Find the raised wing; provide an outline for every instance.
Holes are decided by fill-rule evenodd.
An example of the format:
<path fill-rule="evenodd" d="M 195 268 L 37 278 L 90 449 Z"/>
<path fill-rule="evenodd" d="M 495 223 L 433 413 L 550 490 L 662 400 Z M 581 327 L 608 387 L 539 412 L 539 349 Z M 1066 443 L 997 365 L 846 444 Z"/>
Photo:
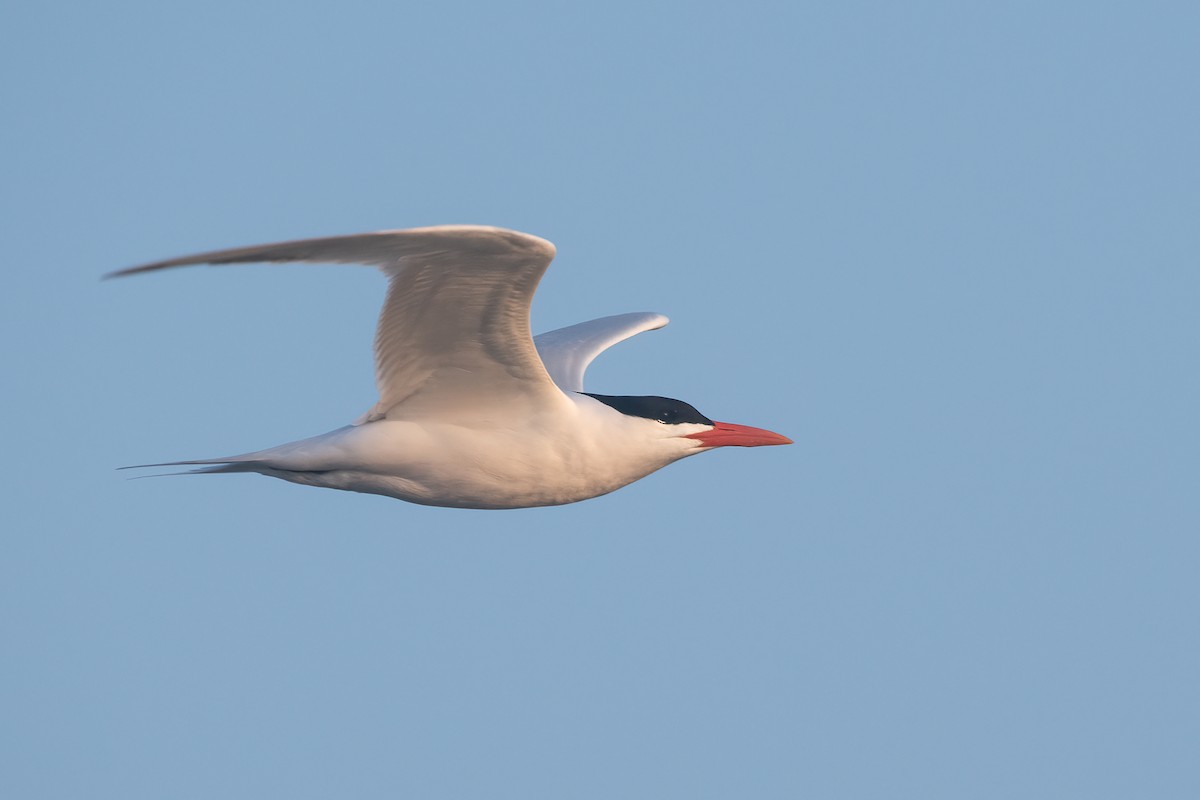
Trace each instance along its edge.
<path fill-rule="evenodd" d="M 534 347 L 529 326 L 529 307 L 538 282 L 555 255 L 554 244 L 534 236 L 497 227 L 443 226 L 293 241 L 210 252 L 157 262 L 112 273 L 111 278 L 185 265 L 272 262 L 356 263 L 377 266 L 389 277 L 389 285 L 375 337 L 376 377 L 380 401 L 360 422 L 383 418 L 474 415 L 482 424 L 495 415 L 504 416 L 514 403 L 525 408 L 564 402 L 565 397 L 552 382 Z"/>
<path fill-rule="evenodd" d="M 556 385 L 565 392 L 579 392 L 583 390 L 583 381 L 586 368 L 601 352 L 618 343 L 639 333 L 664 327 L 670 321 L 665 315 L 649 312 L 637 312 L 606 317 L 547 332 L 534 337 L 534 343 L 545 367 Z"/>

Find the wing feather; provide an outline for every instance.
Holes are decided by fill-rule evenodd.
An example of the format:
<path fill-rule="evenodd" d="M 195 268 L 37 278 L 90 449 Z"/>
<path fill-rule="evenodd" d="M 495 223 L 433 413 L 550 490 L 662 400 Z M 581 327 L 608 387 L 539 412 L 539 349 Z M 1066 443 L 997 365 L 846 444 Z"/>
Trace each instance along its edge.
<path fill-rule="evenodd" d="M 379 402 L 362 420 L 452 413 L 466 406 L 502 414 L 515 402 L 526 407 L 562 402 L 566 398 L 554 385 L 534 347 L 529 325 L 529 308 L 538 283 L 556 253 L 553 244 L 535 236 L 495 227 L 454 225 L 301 240 L 215 251 L 160 261 L 115 272 L 108 277 L 124 276 L 188 265 L 275 262 L 352 263 L 378 266 L 388 277 L 389 285 L 376 333 L 375 348 Z"/>
<path fill-rule="evenodd" d="M 664 327 L 670 321 L 665 315 L 651 312 L 635 312 L 601 318 L 540 334 L 533 339 L 542 361 L 554 382 L 565 392 L 579 392 L 583 390 L 585 372 L 589 364 L 604 350 L 639 333 Z"/>

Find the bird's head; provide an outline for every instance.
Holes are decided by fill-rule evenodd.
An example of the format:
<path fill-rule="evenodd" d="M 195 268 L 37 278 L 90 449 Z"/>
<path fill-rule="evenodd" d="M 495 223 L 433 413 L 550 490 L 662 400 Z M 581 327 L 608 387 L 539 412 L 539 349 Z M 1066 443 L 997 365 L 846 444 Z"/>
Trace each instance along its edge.
<path fill-rule="evenodd" d="M 680 448 L 679 457 L 714 448 L 728 446 L 748 447 L 791 444 L 792 440 L 782 435 L 763 429 L 737 424 L 713 421 L 686 402 L 658 396 L 614 396 L 584 393 L 625 416 L 630 424 L 635 425 L 649 438 L 671 440 Z"/>

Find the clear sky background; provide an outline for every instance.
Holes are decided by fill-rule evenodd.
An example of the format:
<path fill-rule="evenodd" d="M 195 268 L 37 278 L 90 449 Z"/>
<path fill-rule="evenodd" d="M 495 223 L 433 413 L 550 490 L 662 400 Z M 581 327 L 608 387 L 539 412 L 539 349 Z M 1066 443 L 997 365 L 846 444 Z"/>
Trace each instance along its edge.
<path fill-rule="evenodd" d="M 0 180 L 7 281 L 0 298 L 3 357 L 3 552 L 0 562 L 0 796 L 7 798 L 1200 798 L 1200 434 L 1200 270 L 1200 13 L 1194 3 L 362 3 L 117 3 L 7 3 L 0 22 Z M 560 250 L 534 304 L 535 331 L 624 311 L 661 310 L 674 322 L 606 353 L 588 375 L 596 392 L 679 396 L 714 418 L 771 428 L 795 438 L 794 447 L 720 451 L 684 461 L 612 495 L 572 506 L 511 512 L 447 511 L 242 475 L 129 481 L 115 466 L 253 450 L 339 427 L 374 403 L 370 343 L 384 280 L 369 268 L 308 266 L 196 269 L 101 283 L 101 273 L 153 259 L 265 241 L 442 223 L 493 223 L 547 236 Z"/>

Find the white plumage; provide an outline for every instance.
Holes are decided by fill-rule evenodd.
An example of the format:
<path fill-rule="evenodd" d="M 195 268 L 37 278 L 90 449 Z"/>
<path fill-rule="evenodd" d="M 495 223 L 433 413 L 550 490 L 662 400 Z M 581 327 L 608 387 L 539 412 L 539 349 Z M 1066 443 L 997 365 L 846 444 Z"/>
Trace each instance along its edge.
<path fill-rule="evenodd" d="M 612 398 L 583 394 L 584 370 L 599 353 L 632 335 L 666 325 L 667 317 L 652 313 L 634 313 L 602 318 L 531 337 L 528 312 L 537 284 L 556 253 L 552 243 L 532 235 L 485 226 L 440 226 L 296 241 L 210 252 L 143 265 L 112 274 L 122 276 L 186 265 L 297 261 L 374 265 L 390 280 L 375 339 L 377 403 L 353 424 L 315 437 L 253 453 L 170 464 L 209 465 L 197 472 L 256 472 L 307 485 L 381 494 L 421 504 L 473 508 L 510 508 L 570 503 L 613 491 L 678 459 L 716 446 L 786 444 L 790 439 L 759 429 L 713 422 L 686 404 L 664 398 Z"/>

